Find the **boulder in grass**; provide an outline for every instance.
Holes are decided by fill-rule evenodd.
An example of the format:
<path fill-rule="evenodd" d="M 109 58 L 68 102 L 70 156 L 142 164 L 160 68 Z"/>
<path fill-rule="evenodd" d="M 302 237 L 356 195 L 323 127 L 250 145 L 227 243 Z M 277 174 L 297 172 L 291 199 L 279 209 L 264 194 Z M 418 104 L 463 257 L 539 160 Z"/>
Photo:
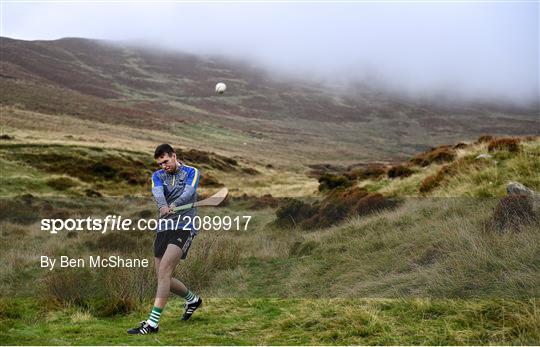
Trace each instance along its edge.
<path fill-rule="evenodd" d="M 497 231 L 501 233 L 507 230 L 519 231 L 522 227 L 530 224 L 539 218 L 540 214 L 540 195 L 531 189 L 518 182 L 510 182 L 507 186 L 507 196 L 502 198 L 495 209 L 493 219 L 494 225 Z"/>
<path fill-rule="evenodd" d="M 536 194 L 533 190 L 529 188 L 518 182 L 509 182 L 507 186 L 507 195 L 524 195 L 532 197 L 534 197 Z"/>
<path fill-rule="evenodd" d="M 540 194 L 518 182 L 509 182 L 507 186 L 507 195 L 522 195 L 527 196 L 530 200 L 533 206 L 533 210 L 537 216 L 540 216 Z"/>

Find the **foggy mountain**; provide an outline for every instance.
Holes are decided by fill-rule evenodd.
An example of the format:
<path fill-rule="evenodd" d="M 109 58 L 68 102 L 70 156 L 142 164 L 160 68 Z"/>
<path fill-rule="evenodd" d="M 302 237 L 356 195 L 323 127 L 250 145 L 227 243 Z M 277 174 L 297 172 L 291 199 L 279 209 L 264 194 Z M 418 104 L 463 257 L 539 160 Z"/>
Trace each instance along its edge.
<path fill-rule="evenodd" d="M 488 134 L 522 135 L 539 133 L 538 104 L 526 107 L 490 102 L 456 102 L 451 93 L 435 98 L 409 95 L 365 82 L 336 86 L 295 78 L 277 77 L 268 71 L 249 63 L 216 56 L 198 55 L 81 38 L 67 38 L 51 41 L 23 41 L 2 37 L 1 105 L 48 114 L 53 114 L 133 127 L 167 130 L 175 124 L 204 122 L 279 143 L 286 139 L 290 145 L 300 145 L 317 153 L 315 145 L 343 147 L 329 156 L 328 160 L 359 160 L 376 157 L 398 158 L 441 143 Z M 228 91 L 222 96 L 214 95 L 214 85 L 218 82 L 226 82 Z"/>

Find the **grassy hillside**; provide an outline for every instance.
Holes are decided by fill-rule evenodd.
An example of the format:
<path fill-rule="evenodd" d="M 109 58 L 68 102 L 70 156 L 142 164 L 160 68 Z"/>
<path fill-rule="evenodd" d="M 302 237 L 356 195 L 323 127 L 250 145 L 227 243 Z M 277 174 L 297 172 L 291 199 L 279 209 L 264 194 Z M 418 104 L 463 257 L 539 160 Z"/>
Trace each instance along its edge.
<path fill-rule="evenodd" d="M 519 150 L 514 151 L 502 150 L 488 150 L 489 142 L 473 143 L 461 148 L 453 149 L 454 156 L 452 160 L 440 163 L 436 162 L 426 166 L 413 166 L 414 172 L 409 176 L 396 179 L 384 178 L 377 180 L 365 180 L 359 185 L 371 191 L 375 191 L 394 196 L 421 196 L 444 197 L 496 197 L 504 195 L 507 183 L 511 181 L 518 181 L 535 190 L 540 190 L 540 163 L 538 159 L 540 154 L 540 141 L 538 137 L 519 143 Z M 484 155 L 489 155 L 489 158 L 477 158 Z M 427 185 L 431 179 L 431 185 Z"/>
<path fill-rule="evenodd" d="M 49 143 L 20 141 L 14 140 L 0 140 L 0 183 L 0 197 L 15 196 L 30 193 L 34 196 L 65 196 L 76 197 L 93 195 L 120 196 L 127 194 L 139 196 L 148 196 L 151 173 L 159 168 L 152 159 L 152 150 L 144 151 L 127 150 L 120 145 L 116 147 L 110 146 L 105 147 L 78 145 L 63 141 Z M 176 149 L 179 158 L 189 164 L 197 166 L 202 171 L 201 191 L 203 195 L 225 184 L 234 195 L 248 194 L 253 195 L 273 194 L 275 196 L 308 196 L 316 192 L 317 182 L 306 177 L 301 169 L 291 170 L 284 174 L 276 167 L 223 156 L 215 153 L 191 149 L 186 150 Z"/>
<path fill-rule="evenodd" d="M 220 57 L 199 56 L 84 39 L 71 38 L 52 41 L 23 41 L 0 37 L 4 49 L 0 77 L 3 132 L 28 140 L 46 140 L 54 135 L 34 130 L 37 124 L 66 123 L 66 127 L 51 129 L 61 137 L 67 134 L 79 134 L 71 141 L 88 145 L 100 141 L 106 145 L 111 142 L 136 140 L 137 144 L 148 147 L 165 140 L 187 148 L 194 148 L 268 163 L 269 158 L 277 158 L 287 167 L 319 162 L 352 163 L 361 161 L 402 158 L 435 144 L 476 137 L 484 133 L 515 135 L 538 134 L 538 105 L 522 108 L 494 104 L 440 105 L 434 102 L 404 100 L 364 86 L 338 90 L 313 82 L 274 79 L 268 72 Z M 229 87 L 225 95 L 218 97 L 212 94 L 216 81 L 226 82 Z"/>
<path fill-rule="evenodd" d="M 228 205 L 217 209 L 201 209 L 203 215 L 253 216 L 248 231 L 203 231 L 199 237 L 200 243 L 183 266 L 182 274 L 186 275 L 193 266 L 199 274 L 201 264 L 211 260 L 216 249 L 228 250 L 216 255 L 216 263 L 229 265 L 215 269 L 206 268 L 208 282 L 192 284 L 214 296 L 271 297 L 405 297 L 535 297 L 539 295 L 540 239 L 538 219 L 517 233 L 511 232 L 500 234 L 493 226 L 494 212 L 508 180 L 519 180 L 536 190 L 540 189 L 535 158 L 540 155 L 540 139 L 523 140 L 517 153 L 501 150 L 491 152 L 497 163 L 476 159 L 470 164 L 463 164 L 463 158 L 474 157 L 485 149 L 488 144 L 475 144 L 459 150 L 458 156 L 442 165 L 459 165 L 438 188 L 427 193 L 419 193 L 420 183 L 439 169 L 442 164 L 435 162 L 404 178 L 358 181 L 358 186 L 394 194 L 399 198 L 395 208 L 362 216 L 353 215 L 332 227 L 303 229 L 275 224 L 275 203 L 262 197 L 242 200 L 236 192 Z M 39 230 L 38 220 L 52 215 L 79 217 L 94 215 L 119 214 L 126 217 L 154 216 L 153 202 L 147 195 L 113 196 L 117 189 L 143 190 L 147 183 L 145 175 L 141 181 L 116 187 L 116 175 L 133 174 L 126 165 L 110 166 L 117 173 L 110 178 L 99 176 L 75 176 L 66 168 L 60 176 L 49 161 L 37 165 L 29 161 L 32 146 L 2 146 L 3 151 L 10 149 L 32 169 L 8 166 L 19 162 L 6 160 L 6 181 L 14 180 L 13 185 L 6 184 L 6 193 L 11 185 L 18 188 L 31 187 L 33 192 L 43 188 L 43 195 L 2 199 L 3 237 L 19 245 L 30 254 L 24 263 L 29 266 L 42 246 L 49 251 L 78 255 L 91 254 L 101 248 L 94 245 L 95 238 L 109 245 L 106 251 L 123 251 L 123 241 L 116 247 L 115 235 L 97 235 L 90 233 L 51 236 Z M 94 155 L 119 155 L 115 152 L 79 148 L 78 152 L 92 169 Z M 109 198 L 86 197 L 83 189 L 95 189 L 97 184 Z M 132 234 L 141 254 L 151 255 L 148 246 L 138 234 Z M 73 187 L 64 188 L 57 179 L 74 181 Z M 22 257 L 21 248 L 11 247 L 17 260 Z M 61 153 L 55 145 L 49 149 L 57 156 Z M 15 261 L 8 256 L 2 259 L 10 264 Z M 58 243 L 63 245 L 61 252 L 54 249 Z M 85 170 L 81 174 L 92 175 L 92 170 Z M 21 239 L 17 236 L 23 229 L 25 237 Z M 210 186 L 202 193 L 216 190 Z M 336 208 L 344 208 L 335 200 Z M 271 178 L 271 169 L 264 174 Z M 73 250 L 64 248 L 69 243 Z M 10 274 L 11 265 L 5 269 Z"/>
<path fill-rule="evenodd" d="M 13 299 L 0 304 L 0 339 L 5 344 L 110 344 L 206 344 L 536 344 L 540 341 L 538 307 L 540 268 L 540 239 L 538 219 L 517 232 L 509 230 L 499 234 L 492 226 L 493 213 L 508 179 L 519 179 L 535 189 L 540 188 L 535 172 L 540 149 L 539 139 L 523 139 L 517 152 L 501 149 L 489 151 L 485 142 L 459 148 L 456 156 L 443 163 L 411 164 L 413 174 L 405 178 L 359 180 L 356 186 L 400 196 L 400 203 L 393 209 L 350 218 L 331 227 L 305 230 L 275 224 L 275 205 L 262 198 L 233 198 L 222 208 L 201 210 L 202 215 L 253 216 L 248 230 L 228 231 L 201 231 L 186 261 L 177 268 L 176 275 L 208 299 L 206 307 L 182 329 L 175 318 L 182 310 L 177 300 L 167 309 L 160 335 L 146 339 L 128 339 L 124 331 L 145 315 L 154 290 L 153 269 L 93 269 L 48 271 L 37 266 L 40 255 L 84 257 L 91 254 L 151 257 L 152 234 L 147 232 L 109 233 L 97 235 L 93 232 L 61 232 L 54 236 L 39 230 L 39 219 L 115 215 L 145 219 L 154 214 L 153 203 L 145 196 L 86 197 L 74 186 L 66 193 L 54 189 L 37 196 L 14 196 L 2 199 L 0 215 L 2 246 L 1 269 L 2 295 Z M 22 168 L 8 168 L 13 162 L 28 160 L 31 147 L 6 145 L 1 149 L 17 155 L 4 156 L 5 171 L 14 178 Z M 58 176 L 30 160 L 24 170 L 30 178 L 16 183 L 21 188 Z M 419 192 L 423 180 L 439 171 L 443 165 L 457 165 L 456 170 L 445 171 L 444 183 L 429 192 Z M 88 148 L 72 148 L 86 158 L 117 153 L 108 149 L 94 153 Z M 498 163 L 463 160 L 487 151 Z M 45 147 L 59 155 L 62 148 Z M 101 179 L 107 193 L 107 180 Z M 445 196 L 450 190 L 457 194 Z"/>

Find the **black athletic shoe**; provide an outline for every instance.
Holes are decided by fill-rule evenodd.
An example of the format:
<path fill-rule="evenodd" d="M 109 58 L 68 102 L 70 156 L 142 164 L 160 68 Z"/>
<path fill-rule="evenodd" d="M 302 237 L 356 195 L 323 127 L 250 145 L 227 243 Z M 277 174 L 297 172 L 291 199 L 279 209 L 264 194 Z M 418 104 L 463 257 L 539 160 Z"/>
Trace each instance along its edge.
<path fill-rule="evenodd" d="M 148 324 L 147 321 L 141 321 L 140 326 L 132 329 L 128 330 L 128 334 L 143 334 L 156 333 L 159 331 L 159 327 L 153 327 Z"/>
<path fill-rule="evenodd" d="M 202 300 L 199 296 L 196 301 L 192 303 L 187 303 L 187 301 L 184 305 L 185 309 L 184 313 L 182 317 L 182 320 L 186 320 L 190 319 L 191 315 L 193 314 L 196 309 L 202 305 Z"/>

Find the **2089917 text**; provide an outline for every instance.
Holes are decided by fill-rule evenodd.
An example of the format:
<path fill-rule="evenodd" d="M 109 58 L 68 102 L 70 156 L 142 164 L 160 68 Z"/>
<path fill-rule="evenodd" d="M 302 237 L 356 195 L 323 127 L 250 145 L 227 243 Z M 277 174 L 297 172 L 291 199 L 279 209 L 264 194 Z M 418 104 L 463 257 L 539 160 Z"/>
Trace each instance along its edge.
<path fill-rule="evenodd" d="M 181 225 L 183 225 L 183 230 L 189 230 L 193 229 L 200 230 L 223 230 L 227 231 L 232 230 L 247 230 L 250 221 L 253 216 L 237 216 L 233 217 L 229 216 L 202 216 L 204 217 L 196 216 L 195 217 L 189 216 L 184 216 L 181 220 Z"/>

